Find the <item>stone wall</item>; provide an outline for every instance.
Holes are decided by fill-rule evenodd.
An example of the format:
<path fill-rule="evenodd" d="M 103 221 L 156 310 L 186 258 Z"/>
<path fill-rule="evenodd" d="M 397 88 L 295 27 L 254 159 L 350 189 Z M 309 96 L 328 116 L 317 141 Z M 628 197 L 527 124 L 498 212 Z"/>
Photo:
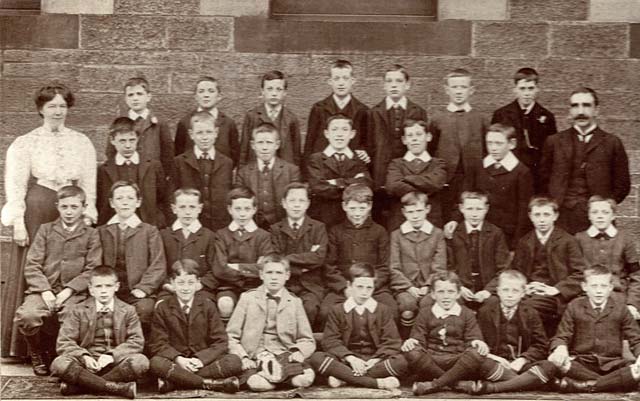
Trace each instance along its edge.
<path fill-rule="evenodd" d="M 519 67 L 532 66 L 542 74 L 541 102 L 557 114 L 560 128 L 567 128 L 568 92 L 581 83 L 595 88 L 601 95 L 601 126 L 621 136 L 630 156 L 634 187 L 619 211 L 621 223 L 640 235 L 638 188 L 640 184 L 640 96 L 640 23 L 640 3 L 636 0 L 439 0 L 438 21 L 420 23 L 378 22 L 298 21 L 269 19 L 269 0 L 43 0 L 43 14 L 36 16 L 0 16 L 0 58 L 2 73 L 0 80 L 0 157 L 15 137 L 39 125 L 32 101 L 33 90 L 53 78 L 64 81 L 77 93 L 77 105 L 70 113 L 68 125 L 90 135 L 101 155 L 108 125 L 121 106 L 123 82 L 129 77 L 143 73 L 151 82 L 154 111 L 173 124 L 193 105 L 192 92 L 195 79 L 202 73 L 220 78 L 224 99 L 219 106 L 240 124 L 244 112 L 259 101 L 259 75 L 269 69 L 281 69 L 290 76 L 288 103 L 305 126 L 310 105 L 330 93 L 325 81 L 330 62 L 338 57 L 350 59 L 356 65 L 356 95 L 372 106 L 383 97 L 381 75 L 388 63 L 400 63 L 408 67 L 412 77 L 411 97 L 431 111 L 447 103 L 442 88 L 442 78 L 451 68 L 462 67 L 472 70 L 477 90 L 471 104 L 487 113 L 511 100 L 512 75 Z M 1 202 L 5 193 L 0 185 Z"/>

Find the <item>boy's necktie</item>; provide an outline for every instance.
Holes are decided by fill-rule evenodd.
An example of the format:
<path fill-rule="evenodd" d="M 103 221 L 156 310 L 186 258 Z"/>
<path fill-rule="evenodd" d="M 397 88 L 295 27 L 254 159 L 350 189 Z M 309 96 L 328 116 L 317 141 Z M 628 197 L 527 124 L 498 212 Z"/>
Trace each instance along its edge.
<path fill-rule="evenodd" d="M 189 312 L 189 306 L 187 305 L 183 305 L 182 308 L 183 312 L 188 316 Z"/>

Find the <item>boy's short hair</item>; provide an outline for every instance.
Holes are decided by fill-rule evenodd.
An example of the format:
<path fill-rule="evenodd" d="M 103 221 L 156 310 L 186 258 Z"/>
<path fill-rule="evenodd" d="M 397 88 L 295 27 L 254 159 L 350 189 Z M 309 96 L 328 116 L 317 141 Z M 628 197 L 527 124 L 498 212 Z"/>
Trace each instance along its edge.
<path fill-rule="evenodd" d="M 138 86 L 142 86 L 148 94 L 149 92 L 150 94 L 150 86 L 147 80 L 143 77 L 134 77 L 127 80 L 124 85 L 124 91 L 126 91 L 126 88 L 131 87 Z"/>
<path fill-rule="evenodd" d="M 137 136 L 139 136 L 139 132 L 135 130 L 135 122 L 128 117 L 117 117 L 111 124 L 109 130 L 109 138 L 114 139 L 117 134 L 122 133 L 129 133 L 133 132 Z"/>
<path fill-rule="evenodd" d="M 288 83 L 286 78 L 284 74 L 280 71 L 276 70 L 271 70 L 273 71 L 269 71 L 262 76 L 261 81 L 261 88 L 264 88 L 265 81 L 276 80 L 283 80 L 284 82 L 284 89 L 286 90 L 288 86 Z"/>
<path fill-rule="evenodd" d="M 72 108 L 75 102 L 75 98 L 73 94 L 69 88 L 63 84 L 55 82 L 49 84 L 42 87 L 35 92 L 34 97 L 34 101 L 36 105 L 38 112 L 48 102 L 54 99 L 56 95 L 60 95 L 64 99 L 66 103 L 68 108 Z"/>
<path fill-rule="evenodd" d="M 194 275 L 198 276 L 199 272 L 199 265 L 196 261 L 192 259 L 184 258 L 185 259 L 180 259 L 173 263 L 170 270 L 169 278 L 174 280 L 177 276 L 184 275 Z"/>
<path fill-rule="evenodd" d="M 269 122 L 263 122 L 253 129 L 251 135 L 251 139 L 254 140 L 256 135 L 260 133 L 274 133 L 277 141 L 281 140 L 280 139 L 280 134 L 278 128 L 273 124 Z"/>
<path fill-rule="evenodd" d="M 427 121 L 422 120 L 406 119 L 404 123 L 404 129 L 409 128 L 414 126 L 417 125 L 423 128 L 426 134 L 427 133 L 429 132 L 429 126 Z M 404 135 L 404 131 L 403 129 L 403 134 L 401 135 Z"/>
<path fill-rule="evenodd" d="M 205 82 L 211 82 L 215 84 L 218 91 L 219 92 L 221 92 L 221 87 L 219 82 L 216 78 L 209 76 L 200 76 L 196 82 L 194 89 L 194 91 L 197 91 L 197 88 L 200 83 Z"/>
<path fill-rule="evenodd" d="M 425 206 L 429 205 L 429 198 L 427 194 L 420 192 L 412 191 L 407 193 L 401 197 L 401 203 L 402 207 L 408 206 L 412 206 L 421 203 L 425 205 Z"/>
<path fill-rule="evenodd" d="M 429 284 L 432 293 L 435 289 L 435 283 L 438 281 L 448 281 L 456 285 L 458 291 L 460 290 L 462 285 L 461 281 L 459 277 L 455 272 L 451 271 L 442 271 L 433 273 L 430 277 Z"/>
<path fill-rule="evenodd" d="M 216 120 L 214 116 L 209 113 L 209 112 L 203 110 L 195 113 L 191 116 L 189 128 L 192 129 L 195 123 L 198 122 L 211 122 L 215 129 L 216 128 L 217 128 L 216 124 Z"/>
<path fill-rule="evenodd" d="M 239 186 L 230 190 L 227 196 L 227 206 L 231 206 L 234 200 L 239 199 L 250 199 L 253 201 L 253 205 L 257 207 L 257 202 L 256 197 L 254 193 L 250 188 L 243 186 Z"/>
<path fill-rule="evenodd" d="M 511 279 L 520 280 L 523 284 L 523 288 L 527 283 L 528 281 L 526 277 L 521 271 L 513 269 L 506 269 L 499 273 L 498 278 L 498 287 L 500 284 L 502 279 Z"/>
<path fill-rule="evenodd" d="M 376 278 L 376 272 L 374 267 L 370 263 L 362 262 L 352 264 L 348 269 L 347 274 L 348 281 L 352 283 L 356 278 L 363 277 L 367 277 Z"/>
<path fill-rule="evenodd" d="M 272 255 L 267 255 L 260 258 L 259 259 L 257 264 L 260 271 L 262 271 L 266 264 L 271 263 L 278 263 L 283 265 L 286 271 L 290 271 L 290 262 L 285 256 L 277 254 L 270 254 Z"/>
<path fill-rule="evenodd" d="M 490 125 L 485 136 L 490 132 L 498 132 L 502 133 L 505 137 L 508 142 L 512 139 L 516 139 L 516 132 L 514 127 L 510 125 L 499 123 L 495 123 Z"/>
<path fill-rule="evenodd" d="M 342 113 L 337 113 L 332 115 L 326 120 L 325 129 L 328 129 L 329 126 L 332 121 L 339 120 L 347 120 L 351 128 L 353 128 L 353 120 L 349 117 L 346 115 Z"/>
<path fill-rule="evenodd" d="M 75 185 L 68 185 L 62 187 L 57 191 L 56 196 L 58 201 L 66 198 L 75 197 L 79 197 L 84 205 L 86 201 L 86 194 L 84 190 L 80 187 Z"/>
<path fill-rule="evenodd" d="M 358 183 L 348 185 L 343 192 L 342 199 L 344 203 L 348 203 L 349 201 L 353 201 L 372 204 L 373 200 L 373 192 L 370 187 L 366 185 Z"/>
<path fill-rule="evenodd" d="M 520 80 L 531 81 L 537 84 L 539 80 L 539 75 L 535 69 L 527 67 L 521 68 L 514 74 L 513 80 L 516 85 Z"/>
<path fill-rule="evenodd" d="M 406 68 L 403 66 L 399 64 L 393 64 L 387 68 L 384 73 L 383 78 L 387 76 L 385 75 L 390 72 L 398 71 L 402 73 L 406 81 L 410 81 L 410 77 Z"/>
<path fill-rule="evenodd" d="M 609 204 L 614 214 L 616 213 L 617 206 L 617 202 L 614 199 L 606 197 L 608 198 L 598 195 L 592 195 L 588 200 L 588 210 L 590 210 L 591 204 L 597 202 L 605 202 Z"/>
<path fill-rule="evenodd" d="M 89 277 L 89 282 L 91 282 L 91 279 L 95 277 L 106 277 L 113 276 L 118 282 L 118 277 L 116 272 L 115 269 L 110 266 L 106 265 L 100 265 L 90 270 Z"/>
<path fill-rule="evenodd" d="M 609 274 L 613 276 L 612 272 L 607 266 L 600 264 L 594 264 L 587 267 L 583 270 L 583 282 L 587 282 L 588 277 L 590 277 L 596 275 L 605 275 Z"/>
<path fill-rule="evenodd" d="M 589 87 L 583 86 L 579 87 L 572 91 L 569 97 L 571 98 L 573 95 L 578 94 L 591 94 L 594 100 L 594 106 L 598 106 L 599 104 L 599 99 L 597 94 L 595 90 Z"/>
<path fill-rule="evenodd" d="M 182 195 L 195 196 L 198 198 L 198 202 L 202 204 L 202 196 L 201 192 L 197 189 L 193 188 L 180 188 L 176 190 L 175 190 L 172 197 L 171 203 L 175 205 L 177 201 L 177 198 Z"/>
<path fill-rule="evenodd" d="M 548 196 L 533 196 L 529 202 L 528 207 L 528 211 L 531 212 L 533 207 L 538 207 L 549 206 L 557 213 L 559 209 L 558 202 L 554 199 Z"/>
<path fill-rule="evenodd" d="M 476 190 L 472 191 L 463 191 L 460 195 L 460 205 L 464 204 L 464 201 L 468 199 L 474 199 L 483 200 L 488 206 L 489 202 L 489 194 L 483 191 L 479 190 Z"/>
<path fill-rule="evenodd" d="M 353 73 L 353 66 L 351 62 L 347 60 L 343 59 L 339 59 L 334 61 L 331 65 L 330 69 L 337 68 L 343 69 L 347 68 L 352 70 Z"/>
<path fill-rule="evenodd" d="M 451 78 L 456 78 L 461 77 L 468 78 L 472 79 L 472 75 L 471 72 L 465 69 L 461 68 L 456 68 L 447 74 L 444 79 L 446 85 L 447 83 L 448 85 L 448 80 Z"/>
<path fill-rule="evenodd" d="M 141 197 L 141 191 L 139 186 L 134 182 L 122 180 L 118 180 L 120 181 L 117 181 L 111 186 L 109 194 L 109 199 L 112 199 L 115 191 L 116 190 L 122 187 L 131 187 L 135 190 L 137 198 L 138 199 L 142 198 Z"/>
<path fill-rule="evenodd" d="M 307 197 L 309 197 L 309 186 L 307 183 L 295 181 L 290 183 L 285 186 L 282 199 L 285 199 L 288 195 L 291 190 L 298 189 L 303 189 L 307 192 Z"/>

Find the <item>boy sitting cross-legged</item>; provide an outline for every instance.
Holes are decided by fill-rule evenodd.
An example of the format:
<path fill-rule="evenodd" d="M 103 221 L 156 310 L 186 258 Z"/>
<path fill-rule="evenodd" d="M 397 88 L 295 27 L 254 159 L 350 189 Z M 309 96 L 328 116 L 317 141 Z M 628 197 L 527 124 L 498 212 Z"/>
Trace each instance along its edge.
<path fill-rule="evenodd" d="M 316 346 L 310 326 L 300 299 L 290 294 L 284 286 L 290 275 L 289 263 L 283 256 L 271 255 L 263 258 L 259 266 L 259 273 L 262 285 L 241 295 L 239 302 L 227 326 L 230 353 L 242 357 L 242 383 L 246 383 L 251 390 L 256 391 L 272 390 L 281 383 L 296 387 L 309 387 L 315 378 L 314 372 L 305 360 L 315 351 Z"/>
<path fill-rule="evenodd" d="M 101 394 L 107 393 L 133 399 L 136 395 L 136 379 L 140 378 L 148 371 L 149 361 L 142 353 L 144 341 L 141 325 L 134 307 L 118 299 L 115 295 L 119 287 L 118 276 L 110 266 L 99 266 L 90 271 L 89 290 L 91 297 L 73 309 L 62 325 L 57 341 L 57 350 L 58 356 L 51 365 L 52 373 L 61 379 L 60 392 L 64 396 L 84 393 Z"/>
<path fill-rule="evenodd" d="M 553 352 L 547 358 L 558 367 L 564 377 L 556 382 L 557 389 L 566 392 L 585 392 L 630 391 L 636 389 L 640 378 L 640 329 L 624 302 L 618 298 L 610 296 L 613 290 L 613 274 L 603 265 L 595 265 L 585 269 L 582 287 L 586 295 L 572 301 L 568 306 L 558 327 L 557 334 L 551 339 L 550 348 Z M 632 352 L 637 359 L 634 363 L 622 357 L 622 340 L 628 340 Z"/>
<path fill-rule="evenodd" d="M 183 259 L 175 262 L 172 267 L 171 284 L 175 291 L 175 295 L 161 301 L 156 305 L 149 349 L 153 357 L 150 362 L 151 372 L 158 377 L 158 390 L 163 394 L 175 388 L 192 388 L 219 391 L 232 393 L 238 391 L 239 385 L 236 375 L 242 372 L 240 357 L 228 353 L 228 340 L 224 325 L 219 316 L 214 301 L 197 293 L 201 286 L 198 274 L 198 263 L 190 259 Z"/>
<path fill-rule="evenodd" d="M 392 315 L 386 306 L 374 300 L 372 296 L 375 286 L 375 269 L 369 263 L 355 263 L 349 269 L 348 287 L 351 295 L 344 303 L 333 307 L 328 317 L 322 341 L 322 348 L 327 352 L 315 352 L 309 362 L 320 375 L 328 376 L 329 387 L 340 387 L 346 383 L 369 388 L 392 389 L 398 388 L 400 384 L 397 377 L 402 377 L 407 371 L 407 363 L 400 350 L 401 341 Z"/>

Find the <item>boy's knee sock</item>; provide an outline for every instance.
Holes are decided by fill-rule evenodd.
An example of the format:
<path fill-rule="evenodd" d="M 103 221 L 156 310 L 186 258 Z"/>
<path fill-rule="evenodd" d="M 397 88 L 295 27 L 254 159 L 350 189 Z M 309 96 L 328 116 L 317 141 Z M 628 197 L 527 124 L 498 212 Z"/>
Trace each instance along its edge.
<path fill-rule="evenodd" d="M 575 361 L 572 361 L 569 369 L 566 374 L 567 377 L 582 381 L 593 380 L 597 380 L 600 376 L 600 375 L 592 371 L 583 365 Z"/>
<path fill-rule="evenodd" d="M 483 358 L 480 368 L 481 376 L 487 380 L 494 382 L 502 381 L 506 381 L 515 378 L 517 375 L 517 373 L 511 369 L 507 369 L 499 363 L 489 358 Z"/>
<path fill-rule="evenodd" d="M 313 355 L 309 361 L 310 363 L 319 374 L 325 376 L 332 376 L 345 382 L 357 386 L 371 388 L 377 388 L 377 382 L 374 378 L 366 376 L 355 376 L 351 368 L 327 353 L 319 352 Z"/>
<path fill-rule="evenodd" d="M 204 367 L 197 372 L 198 376 L 214 379 L 220 379 L 238 375 L 242 372 L 242 364 L 241 360 L 237 355 L 227 354 L 210 364 Z"/>
<path fill-rule="evenodd" d="M 397 377 L 401 377 L 407 373 L 407 362 L 402 356 L 398 356 L 385 359 L 372 367 L 368 372 L 368 376 L 375 378 L 384 378 L 392 376 Z"/>
<path fill-rule="evenodd" d="M 490 393 L 499 392 L 508 392 L 530 390 L 539 388 L 550 381 L 554 375 L 549 375 L 551 369 L 541 364 L 532 367 L 521 374 L 506 381 L 501 381 L 493 383 L 488 383 L 488 389 Z"/>
<path fill-rule="evenodd" d="M 108 381 L 119 382 L 128 382 L 135 381 L 138 377 L 135 371 L 131 365 L 133 363 L 132 359 L 127 359 L 118 365 L 102 376 L 102 378 Z"/>
<path fill-rule="evenodd" d="M 439 367 L 428 353 L 419 350 L 415 350 L 406 354 L 407 359 L 415 372 L 419 375 L 418 378 L 423 379 L 430 379 L 440 377 L 446 372 Z"/>
<path fill-rule="evenodd" d="M 448 370 L 441 376 L 436 379 L 432 382 L 433 387 L 438 388 L 451 385 L 461 380 L 466 376 L 478 370 L 482 362 L 482 357 L 474 350 L 466 350 L 459 358 L 452 368 Z"/>
<path fill-rule="evenodd" d="M 637 386 L 637 382 L 632 376 L 630 367 L 624 367 L 599 378 L 597 380 L 593 389 L 595 392 L 618 391 L 623 391 L 632 389 Z"/>
<path fill-rule="evenodd" d="M 153 357 L 151 363 L 151 372 L 156 376 L 170 381 L 177 386 L 183 388 L 192 388 L 194 389 L 201 388 L 203 383 L 203 378 L 187 370 L 182 368 L 168 359 L 159 357 Z"/>
<path fill-rule="evenodd" d="M 75 362 L 71 362 L 60 378 L 66 382 L 78 385 L 95 392 L 100 393 L 107 392 L 107 381 L 101 377 L 90 372 L 79 364 Z"/>

